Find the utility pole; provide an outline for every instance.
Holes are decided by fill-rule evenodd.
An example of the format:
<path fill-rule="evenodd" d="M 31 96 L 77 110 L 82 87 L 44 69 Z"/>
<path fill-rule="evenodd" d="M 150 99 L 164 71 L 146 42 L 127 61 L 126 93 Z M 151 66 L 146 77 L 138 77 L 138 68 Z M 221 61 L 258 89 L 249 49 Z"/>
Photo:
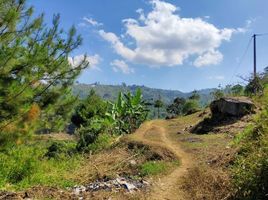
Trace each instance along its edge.
<path fill-rule="evenodd" d="M 257 76 L 256 61 L 256 34 L 253 35 L 254 48 L 253 46 L 254 52 L 253 51 L 254 56 L 254 80 Z"/>

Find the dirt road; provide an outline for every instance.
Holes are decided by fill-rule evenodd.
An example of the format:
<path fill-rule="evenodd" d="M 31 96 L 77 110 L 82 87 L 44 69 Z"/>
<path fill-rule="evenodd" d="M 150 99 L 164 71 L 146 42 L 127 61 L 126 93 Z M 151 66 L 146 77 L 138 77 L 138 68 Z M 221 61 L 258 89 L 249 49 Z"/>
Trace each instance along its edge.
<path fill-rule="evenodd" d="M 172 152 L 177 156 L 181 163 L 173 172 L 166 176 L 160 179 L 153 184 L 152 189 L 149 195 L 148 194 L 148 199 L 160 200 L 164 199 L 173 200 L 183 200 L 187 198 L 183 191 L 182 192 L 180 181 L 183 176 L 187 174 L 187 169 L 191 167 L 193 162 L 190 155 L 185 152 L 177 143 L 179 142 L 173 141 L 169 138 L 168 121 L 160 120 L 156 120 L 144 123 L 135 133 L 133 138 L 138 141 L 148 144 L 158 145 L 166 148 Z"/>

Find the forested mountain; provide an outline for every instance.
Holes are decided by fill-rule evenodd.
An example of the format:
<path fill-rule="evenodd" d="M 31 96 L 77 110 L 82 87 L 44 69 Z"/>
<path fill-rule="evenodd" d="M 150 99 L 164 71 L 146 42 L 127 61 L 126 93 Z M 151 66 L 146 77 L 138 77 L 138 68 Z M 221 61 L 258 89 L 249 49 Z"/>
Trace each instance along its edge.
<path fill-rule="evenodd" d="M 139 88 L 142 90 L 144 98 L 148 101 L 154 101 L 160 98 L 166 104 L 170 104 L 176 97 L 180 97 L 187 98 L 191 96 L 191 92 L 187 93 L 182 92 L 177 90 L 168 90 L 151 88 L 144 86 L 132 85 L 128 86 L 124 83 L 120 85 L 104 85 L 97 83 L 93 83 L 95 84 L 75 84 L 73 87 L 73 91 L 74 95 L 79 95 L 80 98 L 85 98 L 89 93 L 91 89 L 95 90 L 97 94 L 107 100 L 111 100 L 114 101 L 117 97 L 119 92 L 125 92 L 129 91 L 133 93 Z M 214 91 L 216 89 L 205 89 L 197 91 L 201 98 L 199 102 L 203 105 L 205 105 L 212 100 L 210 93 Z"/>

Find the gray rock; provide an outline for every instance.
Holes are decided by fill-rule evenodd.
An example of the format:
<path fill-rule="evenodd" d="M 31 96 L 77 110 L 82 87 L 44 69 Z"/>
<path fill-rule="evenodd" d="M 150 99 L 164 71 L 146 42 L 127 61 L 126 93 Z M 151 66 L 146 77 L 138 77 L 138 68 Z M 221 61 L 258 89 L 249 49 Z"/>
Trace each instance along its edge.
<path fill-rule="evenodd" d="M 227 97 L 229 98 L 225 97 L 218 100 L 213 101 L 210 105 L 210 110 L 211 108 L 212 115 L 216 116 L 219 115 L 227 115 L 236 117 L 240 117 L 253 112 L 255 107 L 254 103 L 249 99 L 247 98 L 237 98 L 231 97 L 233 98 Z"/>

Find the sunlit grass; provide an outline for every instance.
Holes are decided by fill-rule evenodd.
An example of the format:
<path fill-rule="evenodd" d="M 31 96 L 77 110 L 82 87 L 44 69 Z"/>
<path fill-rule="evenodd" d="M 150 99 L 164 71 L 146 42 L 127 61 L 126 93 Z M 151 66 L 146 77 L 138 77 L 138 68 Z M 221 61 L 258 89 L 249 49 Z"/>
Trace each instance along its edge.
<path fill-rule="evenodd" d="M 83 156 L 75 153 L 71 155 L 59 155 L 59 157 L 51 158 L 46 157 L 47 149 L 51 143 L 46 141 L 39 141 L 26 145 L 22 145 L 10 148 L 8 150 L 0 152 L 0 189 L 5 190 L 19 190 L 29 188 L 36 185 L 66 187 L 76 185 L 72 178 L 73 171 L 76 170 L 83 160 Z M 69 141 L 68 147 L 74 146 Z"/>

